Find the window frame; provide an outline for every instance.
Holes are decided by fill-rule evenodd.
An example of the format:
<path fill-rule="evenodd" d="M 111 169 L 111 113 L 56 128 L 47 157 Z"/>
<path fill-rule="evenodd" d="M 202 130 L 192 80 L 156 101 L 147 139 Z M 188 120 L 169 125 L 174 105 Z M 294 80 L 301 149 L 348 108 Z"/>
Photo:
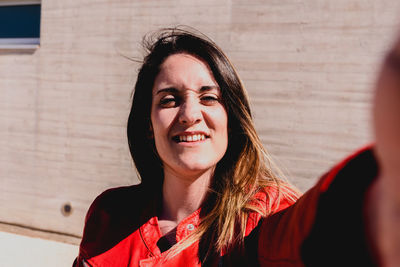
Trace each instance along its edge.
<path fill-rule="evenodd" d="M 31 50 L 36 49 L 39 47 L 40 43 L 40 36 L 37 38 L 0 38 L 0 50 L 6 50 L 13 49 L 22 50 L 26 49 Z M 16 1 L 10 0 L 0 0 L 0 7 L 5 6 L 31 5 L 38 5 L 38 3 L 41 7 L 41 0 L 14 0 Z"/>

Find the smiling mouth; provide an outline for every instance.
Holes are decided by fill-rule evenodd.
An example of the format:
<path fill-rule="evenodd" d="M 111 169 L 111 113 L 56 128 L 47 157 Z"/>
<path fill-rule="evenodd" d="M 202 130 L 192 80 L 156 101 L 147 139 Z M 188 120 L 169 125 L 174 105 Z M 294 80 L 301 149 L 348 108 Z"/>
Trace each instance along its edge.
<path fill-rule="evenodd" d="M 178 135 L 173 137 L 173 139 L 174 141 L 179 143 L 180 142 L 193 142 L 202 141 L 210 137 L 204 134 L 193 134 L 191 135 Z"/>

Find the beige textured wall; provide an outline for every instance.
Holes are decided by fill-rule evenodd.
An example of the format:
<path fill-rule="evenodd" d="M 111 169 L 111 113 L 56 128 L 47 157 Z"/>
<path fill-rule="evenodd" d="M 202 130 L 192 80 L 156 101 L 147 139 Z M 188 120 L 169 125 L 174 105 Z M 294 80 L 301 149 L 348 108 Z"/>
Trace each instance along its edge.
<path fill-rule="evenodd" d="M 250 94 L 257 129 L 266 147 L 289 173 L 289 178 L 303 190 L 309 188 L 323 172 L 351 151 L 371 140 L 370 111 L 371 90 L 380 59 L 392 40 L 399 21 L 400 2 L 396 0 L 343 0 L 333 1 L 311 0 L 248 1 L 242 0 L 169 1 L 87 0 L 72 1 L 62 0 L 42 0 L 41 47 L 32 53 L 0 51 L 0 222 L 7 226 L 16 225 L 71 236 L 70 242 L 77 243 L 82 230 L 84 215 L 93 198 L 108 187 L 131 184 L 137 181 L 128 151 L 125 133 L 125 126 L 137 65 L 120 55 L 140 57 L 140 41 L 144 34 L 162 27 L 183 24 L 193 26 L 213 38 L 226 52 L 237 68 Z M 72 205 L 72 213 L 65 217 L 60 210 L 66 202 Z M 56 240 L 61 235 L 52 235 Z"/>

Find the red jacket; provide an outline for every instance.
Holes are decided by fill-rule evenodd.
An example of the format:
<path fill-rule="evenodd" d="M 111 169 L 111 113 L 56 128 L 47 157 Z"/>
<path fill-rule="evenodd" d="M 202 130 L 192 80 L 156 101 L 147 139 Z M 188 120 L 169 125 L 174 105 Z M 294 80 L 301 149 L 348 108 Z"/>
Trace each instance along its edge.
<path fill-rule="evenodd" d="M 282 200 L 275 213 L 263 219 L 257 212 L 250 215 L 246 224 L 245 253 L 235 262 L 227 261 L 227 257 L 221 256 L 217 264 L 221 266 L 368 266 L 375 266 L 365 228 L 363 208 L 368 189 L 377 174 L 377 165 L 371 149 L 366 148 L 349 157 L 335 167 L 293 205 L 287 200 Z M 84 261 L 90 266 L 200 266 L 198 255 L 198 241 L 172 258 L 165 260 L 166 252 L 161 253 L 157 243 L 162 235 L 159 228 L 156 214 L 162 190 L 153 190 L 154 195 L 148 195 L 148 191 L 138 185 L 107 190 L 94 200 L 88 212 L 79 255 L 76 262 L 79 267 Z M 198 226 L 200 219 L 200 210 L 198 210 L 177 225 L 176 238 L 178 242 L 187 236 Z M 264 207 L 268 206 L 266 194 L 260 192 L 257 197 L 262 198 Z"/>

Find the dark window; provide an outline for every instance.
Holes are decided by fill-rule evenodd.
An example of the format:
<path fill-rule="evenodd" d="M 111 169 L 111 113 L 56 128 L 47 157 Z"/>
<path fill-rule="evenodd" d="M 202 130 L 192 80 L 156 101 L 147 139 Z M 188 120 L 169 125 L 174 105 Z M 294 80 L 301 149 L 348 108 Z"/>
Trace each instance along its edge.
<path fill-rule="evenodd" d="M 0 45 L 5 46 L 20 45 L 38 45 L 40 42 L 40 27 L 41 7 L 40 3 L 36 3 L 20 1 L 6 1 L 3 5 L 0 0 Z"/>

